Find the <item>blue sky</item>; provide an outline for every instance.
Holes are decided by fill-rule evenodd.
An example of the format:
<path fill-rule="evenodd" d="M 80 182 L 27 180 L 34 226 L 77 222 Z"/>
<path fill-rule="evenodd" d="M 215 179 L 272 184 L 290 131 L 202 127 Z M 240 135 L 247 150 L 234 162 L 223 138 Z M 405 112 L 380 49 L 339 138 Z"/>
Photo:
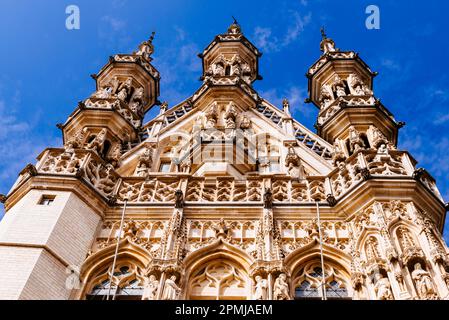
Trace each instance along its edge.
<path fill-rule="evenodd" d="M 167 100 L 171 106 L 190 95 L 200 84 L 201 64 L 197 54 L 207 46 L 216 34 L 224 32 L 235 16 L 241 25 L 244 33 L 264 54 L 260 62 L 260 74 L 265 78 L 254 85 L 261 95 L 279 106 L 284 95 L 289 98 L 296 118 L 311 129 L 317 113 L 315 107 L 303 103 L 307 88 L 307 81 L 304 75 L 308 68 L 319 56 L 320 26 L 325 25 L 329 36 L 333 38 L 339 48 L 357 51 L 373 70 L 380 72 L 375 81 L 375 93 L 398 119 L 408 124 L 400 131 L 399 147 L 408 150 L 434 176 L 445 199 L 449 200 L 448 174 L 449 170 L 449 74 L 448 18 L 449 5 L 447 1 L 406 2 L 402 1 L 350 1 L 346 0 L 246 1 L 168 1 L 104 0 L 88 1 L 80 0 L 62 1 L 2 0 L 0 6 L 0 37 L 2 44 L 0 54 L 0 192 L 6 194 L 22 168 L 29 163 L 47 146 L 61 146 L 61 135 L 55 124 L 63 122 L 79 101 L 87 97 L 94 89 L 94 81 L 88 76 L 97 72 L 113 53 L 129 53 L 156 30 L 154 64 L 162 74 L 160 100 Z M 72 4 L 78 5 L 81 12 L 81 29 L 69 31 L 65 27 L 65 8 Z M 378 5 L 381 13 L 381 30 L 368 30 L 365 26 L 365 8 L 371 4 Z M 449 225 L 446 224 L 445 236 L 449 241 Z"/>

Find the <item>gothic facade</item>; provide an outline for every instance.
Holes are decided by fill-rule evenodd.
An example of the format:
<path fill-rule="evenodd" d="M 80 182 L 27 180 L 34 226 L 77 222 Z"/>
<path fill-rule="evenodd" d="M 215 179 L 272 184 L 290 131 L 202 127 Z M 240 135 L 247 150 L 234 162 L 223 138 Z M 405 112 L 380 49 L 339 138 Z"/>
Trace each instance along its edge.
<path fill-rule="evenodd" d="M 141 44 L 135 53 L 112 55 L 107 64 L 94 76 L 96 90 L 90 97 L 80 102 L 64 124 L 59 125 L 63 135 L 63 148 L 48 148 L 39 155 L 37 163 L 25 166 L 8 195 L 1 197 L 7 211 L 0 228 L 0 299 L 233 299 L 278 300 L 301 299 L 447 299 L 449 295 L 449 252 L 442 235 L 447 206 L 428 171 L 419 167 L 408 151 L 397 149 L 398 133 L 402 125 L 373 93 L 373 80 L 376 75 L 356 52 L 337 49 L 334 42 L 322 32 L 321 56 L 307 71 L 309 102 L 319 108 L 315 134 L 292 117 L 288 100 L 278 107 L 258 95 L 252 84 L 260 78 L 258 61 L 262 54 L 243 34 L 235 21 L 224 34 L 217 35 L 200 55 L 203 67 L 202 84 L 192 96 L 174 106 L 158 101 L 160 74 L 152 63 L 153 37 Z M 151 108 L 158 108 L 160 113 L 147 123 L 143 123 L 144 114 Z"/>

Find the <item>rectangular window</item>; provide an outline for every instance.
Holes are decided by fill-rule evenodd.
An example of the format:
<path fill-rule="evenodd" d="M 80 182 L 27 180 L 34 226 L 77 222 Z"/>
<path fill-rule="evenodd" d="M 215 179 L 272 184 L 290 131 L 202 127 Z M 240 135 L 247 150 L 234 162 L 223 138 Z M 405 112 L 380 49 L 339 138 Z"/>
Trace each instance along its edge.
<path fill-rule="evenodd" d="M 170 168 L 171 164 L 170 162 L 162 162 L 160 165 L 160 170 L 158 171 L 163 172 L 170 172 Z"/>
<path fill-rule="evenodd" d="M 50 203 L 53 203 L 56 197 L 55 195 L 43 195 L 40 200 L 38 204 L 40 205 L 44 205 L 48 206 L 52 204 Z"/>

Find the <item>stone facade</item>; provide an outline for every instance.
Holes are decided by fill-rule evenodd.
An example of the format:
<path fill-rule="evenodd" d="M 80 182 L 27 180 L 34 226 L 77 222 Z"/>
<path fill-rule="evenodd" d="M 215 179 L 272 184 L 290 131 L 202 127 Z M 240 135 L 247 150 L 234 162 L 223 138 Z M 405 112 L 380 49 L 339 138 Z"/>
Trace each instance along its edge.
<path fill-rule="evenodd" d="M 79 105 L 61 127 L 65 148 L 48 148 L 39 155 L 38 162 L 25 168 L 7 196 L 3 196 L 7 213 L 0 226 L 0 299 L 243 299 L 270 300 L 309 299 L 447 299 L 449 295 L 449 264 L 448 249 L 441 235 L 447 208 L 430 173 L 419 167 L 407 151 L 397 149 L 398 132 L 402 125 L 374 95 L 373 80 L 376 75 L 355 52 L 339 50 L 323 31 L 321 46 L 323 53 L 307 72 L 310 102 L 319 108 L 315 134 L 292 117 L 288 100 L 278 108 L 257 93 L 251 84 L 260 79 L 258 60 L 262 54 L 243 34 L 235 21 L 224 34 L 218 35 L 200 56 L 203 62 L 202 86 L 190 97 L 174 107 L 158 100 L 160 74 L 152 64 L 153 36 L 131 54 L 117 54 L 95 75 L 96 91 Z M 160 108 L 159 114 L 145 125 L 141 122 L 150 108 Z"/>

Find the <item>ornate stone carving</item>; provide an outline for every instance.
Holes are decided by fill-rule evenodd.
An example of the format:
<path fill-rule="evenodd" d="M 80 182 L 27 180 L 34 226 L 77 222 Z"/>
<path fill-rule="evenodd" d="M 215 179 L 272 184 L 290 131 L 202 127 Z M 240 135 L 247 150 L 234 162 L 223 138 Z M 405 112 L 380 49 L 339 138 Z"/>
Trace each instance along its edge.
<path fill-rule="evenodd" d="M 290 300 L 289 284 L 288 283 L 286 274 L 282 273 L 281 273 L 275 281 L 274 283 L 273 294 L 273 299 L 276 300 Z"/>
<path fill-rule="evenodd" d="M 161 300 L 177 300 L 181 291 L 181 290 L 176 283 L 176 281 L 177 277 L 173 275 L 165 281 L 162 295 Z"/>
<path fill-rule="evenodd" d="M 376 294 L 376 298 L 379 300 L 392 300 L 393 296 L 391 290 L 391 286 L 389 281 L 388 278 L 383 277 L 382 274 L 378 273 L 377 272 L 375 280 L 376 279 L 374 290 Z"/>
<path fill-rule="evenodd" d="M 420 263 L 416 263 L 414 266 L 414 269 L 411 274 L 413 280 L 414 280 L 415 284 L 418 294 L 421 299 L 436 299 L 437 295 L 429 272 L 423 270 Z"/>

